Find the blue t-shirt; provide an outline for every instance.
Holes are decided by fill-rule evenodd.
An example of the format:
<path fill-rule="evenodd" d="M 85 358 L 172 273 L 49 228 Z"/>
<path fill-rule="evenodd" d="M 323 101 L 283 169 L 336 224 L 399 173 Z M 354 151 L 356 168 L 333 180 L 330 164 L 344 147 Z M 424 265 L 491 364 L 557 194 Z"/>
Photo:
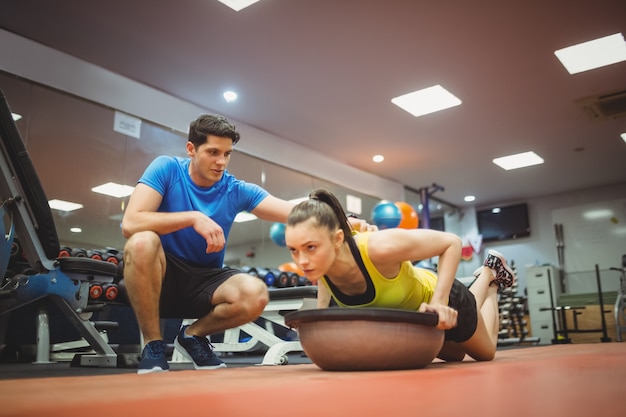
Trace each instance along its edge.
<path fill-rule="evenodd" d="M 229 173 L 225 171 L 220 181 L 208 188 L 196 185 L 191 179 L 188 173 L 190 158 L 159 156 L 147 167 L 143 175 L 138 182 L 145 184 L 154 189 L 164 197 L 158 211 L 163 212 L 201 211 L 222 227 L 227 239 L 235 217 L 240 211 L 252 211 L 269 193 L 258 185 L 239 180 Z M 165 252 L 187 261 L 196 266 L 222 267 L 225 249 L 215 253 L 206 253 L 206 240 L 191 227 L 160 236 Z"/>

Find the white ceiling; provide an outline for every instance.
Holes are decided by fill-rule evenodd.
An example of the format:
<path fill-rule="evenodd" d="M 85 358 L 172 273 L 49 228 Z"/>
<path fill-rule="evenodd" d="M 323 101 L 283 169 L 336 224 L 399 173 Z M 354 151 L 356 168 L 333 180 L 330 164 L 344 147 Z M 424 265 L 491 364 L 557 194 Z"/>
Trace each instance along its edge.
<path fill-rule="evenodd" d="M 626 0 L 515 1 L 321 0 L 263 0 L 237 13 L 215 0 L 135 0 L 131 1 L 37 0 L 2 0 L 0 27 L 100 66 L 236 120 L 316 150 L 358 168 L 417 189 L 436 183 L 445 188 L 436 198 L 463 207 L 465 194 L 477 195 L 476 206 L 501 203 L 591 187 L 626 182 L 626 145 L 619 135 L 626 131 L 626 117 L 599 121 L 591 119 L 574 101 L 585 97 L 626 90 L 626 62 L 570 76 L 553 54 L 557 49 L 619 32 L 626 34 Z M 440 83 L 463 101 L 463 105 L 417 119 L 390 103 L 392 97 Z M 544 157 L 546 164 L 507 172 L 492 163 L 492 158 L 532 150 Z M 226 88 L 237 89 L 240 99 L 236 104 L 227 104 L 221 96 Z M 384 164 L 374 164 L 370 158 L 379 152 L 386 156 Z"/>

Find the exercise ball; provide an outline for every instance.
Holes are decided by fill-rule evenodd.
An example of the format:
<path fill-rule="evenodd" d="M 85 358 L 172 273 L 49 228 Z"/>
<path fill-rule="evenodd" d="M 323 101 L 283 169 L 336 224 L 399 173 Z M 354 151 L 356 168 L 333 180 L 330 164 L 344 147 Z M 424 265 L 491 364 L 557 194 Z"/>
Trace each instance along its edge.
<path fill-rule="evenodd" d="M 279 270 L 284 272 L 288 272 L 295 273 L 301 276 L 305 276 L 303 271 L 300 267 L 299 268 L 295 262 L 288 262 L 280 265 L 278 267 Z"/>
<path fill-rule="evenodd" d="M 399 209 L 401 213 L 401 220 L 398 226 L 400 228 L 409 229 L 413 229 L 417 228 L 419 224 L 419 220 L 418 216 L 416 212 L 411 205 L 405 202 L 396 202 L 395 204 Z"/>
<path fill-rule="evenodd" d="M 327 308 L 302 310 L 288 313 L 284 316 L 286 325 L 297 330 L 302 347 L 307 356 L 321 369 L 329 371 L 368 371 L 424 368 L 433 361 L 443 346 L 444 338 L 444 330 L 437 328 L 438 318 L 436 313 L 378 308 Z"/>
<path fill-rule="evenodd" d="M 402 214 L 399 208 L 392 202 L 387 201 L 383 200 L 374 207 L 372 211 L 372 220 L 375 225 L 380 229 L 395 228 L 400 224 L 402 218 Z"/>
<path fill-rule="evenodd" d="M 279 246 L 286 247 L 285 234 L 285 224 L 276 222 L 272 224 L 270 228 L 269 235 L 272 241 Z"/>

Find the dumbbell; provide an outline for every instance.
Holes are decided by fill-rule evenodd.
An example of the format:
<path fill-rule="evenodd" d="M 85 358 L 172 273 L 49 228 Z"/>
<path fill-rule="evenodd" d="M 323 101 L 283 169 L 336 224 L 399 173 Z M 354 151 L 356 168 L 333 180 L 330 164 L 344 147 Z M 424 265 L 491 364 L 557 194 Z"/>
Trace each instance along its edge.
<path fill-rule="evenodd" d="M 72 255 L 72 248 L 66 246 L 62 246 L 60 249 L 58 257 L 60 258 L 65 257 L 71 257 Z"/>
<path fill-rule="evenodd" d="M 275 285 L 276 277 L 269 268 L 259 268 L 257 269 L 258 277 L 261 279 L 265 282 L 267 286 L 273 286 Z"/>
<path fill-rule="evenodd" d="M 241 268 L 242 272 L 243 272 L 252 276 L 258 277 L 258 272 L 256 268 L 248 266 L 245 266 Z"/>
<path fill-rule="evenodd" d="M 272 272 L 275 276 L 276 277 L 274 285 L 278 288 L 283 288 L 291 286 L 291 281 L 289 273 L 281 271 L 277 269 L 271 269 Z"/>
<path fill-rule="evenodd" d="M 119 292 L 116 284 L 106 284 L 102 286 L 104 299 L 108 301 L 114 301 L 117 297 Z"/>
<path fill-rule="evenodd" d="M 75 248 L 71 250 L 71 256 L 74 257 L 86 257 L 88 256 L 86 250 L 82 248 Z"/>
<path fill-rule="evenodd" d="M 89 298 L 92 300 L 97 300 L 103 295 L 104 291 L 103 286 L 99 283 L 91 283 L 89 287 Z"/>
<path fill-rule="evenodd" d="M 104 260 L 111 263 L 118 264 L 123 261 L 123 252 L 121 252 L 114 248 L 107 248 L 103 256 Z"/>

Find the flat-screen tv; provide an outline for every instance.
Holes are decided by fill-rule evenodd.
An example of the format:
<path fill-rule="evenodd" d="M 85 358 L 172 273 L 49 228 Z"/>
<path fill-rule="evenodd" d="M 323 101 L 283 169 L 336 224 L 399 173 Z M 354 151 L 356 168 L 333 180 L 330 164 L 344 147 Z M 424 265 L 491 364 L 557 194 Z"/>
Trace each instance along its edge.
<path fill-rule="evenodd" d="M 428 228 L 432 230 L 445 231 L 445 221 L 444 217 L 436 217 L 434 218 L 430 218 L 429 221 L 429 226 Z M 424 221 L 420 221 L 418 225 L 418 228 L 425 228 L 425 226 Z"/>
<path fill-rule="evenodd" d="M 514 239 L 530 235 L 530 227 L 528 213 L 528 208 L 526 203 L 512 205 L 493 207 L 477 211 L 477 221 L 478 231 L 482 236 L 482 241 L 490 241 Z"/>

